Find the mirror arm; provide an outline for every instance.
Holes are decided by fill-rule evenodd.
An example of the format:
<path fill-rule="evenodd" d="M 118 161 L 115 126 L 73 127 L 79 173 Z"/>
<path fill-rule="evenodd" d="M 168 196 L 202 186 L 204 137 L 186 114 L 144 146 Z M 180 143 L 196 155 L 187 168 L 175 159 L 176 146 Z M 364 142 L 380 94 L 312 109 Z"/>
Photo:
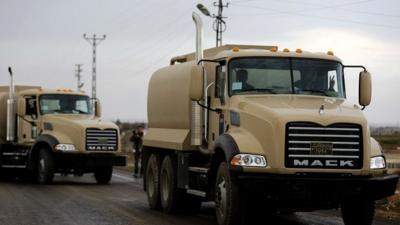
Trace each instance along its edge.
<path fill-rule="evenodd" d="M 202 59 L 198 61 L 197 64 L 198 65 L 199 65 L 203 62 L 208 62 L 217 63 L 221 66 L 225 65 L 225 60 L 214 60 Z"/>
<path fill-rule="evenodd" d="M 362 112 L 366 107 L 367 106 L 363 106 L 361 109 Z"/>
<path fill-rule="evenodd" d="M 365 73 L 367 70 L 364 66 L 360 65 L 343 65 L 343 68 L 362 68 L 364 71 Z"/>
<path fill-rule="evenodd" d="M 201 103 L 199 102 L 201 101 L 196 101 L 199 106 L 201 106 L 201 107 L 206 109 L 217 113 L 221 113 L 222 111 L 223 110 L 216 108 L 218 109 L 214 109 L 209 106 L 206 106 Z"/>

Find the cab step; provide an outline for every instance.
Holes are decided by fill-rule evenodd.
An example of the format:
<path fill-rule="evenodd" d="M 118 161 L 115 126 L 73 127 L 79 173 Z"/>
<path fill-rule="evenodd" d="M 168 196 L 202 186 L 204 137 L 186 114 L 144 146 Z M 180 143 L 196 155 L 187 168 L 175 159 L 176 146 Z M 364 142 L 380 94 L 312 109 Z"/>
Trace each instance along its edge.
<path fill-rule="evenodd" d="M 1 168 L 14 168 L 23 169 L 27 168 L 27 165 L 25 164 L 23 165 L 1 165 Z"/>
<path fill-rule="evenodd" d="M 29 154 L 26 152 L 3 152 L 2 155 L 5 156 L 26 156 Z"/>
<path fill-rule="evenodd" d="M 189 171 L 191 172 L 203 174 L 208 174 L 209 170 L 209 168 L 197 167 L 189 167 Z"/>
<path fill-rule="evenodd" d="M 207 194 L 206 192 L 200 190 L 188 189 L 185 191 L 189 194 L 190 194 L 201 197 L 206 198 Z"/>

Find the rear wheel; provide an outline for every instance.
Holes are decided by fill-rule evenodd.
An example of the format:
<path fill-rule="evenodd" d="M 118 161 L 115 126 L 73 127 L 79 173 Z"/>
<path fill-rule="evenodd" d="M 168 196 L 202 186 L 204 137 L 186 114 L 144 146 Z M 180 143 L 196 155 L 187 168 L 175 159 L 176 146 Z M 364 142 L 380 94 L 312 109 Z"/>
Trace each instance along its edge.
<path fill-rule="evenodd" d="M 372 224 L 375 212 L 375 202 L 373 201 L 359 200 L 353 200 L 355 201 L 343 203 L 341 206 L 342 217 L 345 225 L 370 225 Z"/>
<path fill-rule="evenodd" d="M 38 160 L 38 170 L 37 168 L 38 174 L 38 182 L 41 184 L 48 184 L 52 183 L 54 176 L 54 161 L 53 157 L 47 149 L 42 149 L 39 151 Z"/>
<path fill-rule="evenodd" d="M 187 194 L 185 189 L 181 189 L 177 187 L 177 164 L 175 158 L 170 155 L 165 157 L 163 161 L 161 166 L 160 181 L 160 195 L 161 203 L 163 210 L 167 213 L 194 213 L 198 212 L 201 206 L 201 198 Z"/>
<path fill-rule="evenodd" d="M 160 194 L 161 204 L 164 211 L 168 213 L 173 213 L 178 211 L 179 206 L 182 199 L 182 194 L 180 190 L 176 187 L 176 170 L 171 158 L 171 156 L 166 156 L 163 161 L 161 166 L 160 183 Z"/>
<path fill-rule="evenodd" d="M 215 188 L 215 205 L 216 215 L 217 221 L 219 225 L 236 225 L 241 224 L 243 217 L 244 213 L 240 210 L 239 187 L 237 177 L 229 171 L 228 165 L 224 162 L 222 162 L 219 167 L 217 172 Z"/>
<path fill-rule="evenodd" d="M 112 173 L 113 169 L 110 165 L 110 167 L 105 167 L 97 168 L 95 171 L 94 175 L 96 180 L 98 184 L 109 184 L 110 181 L 112 177 Z"/>
<path fill-rule="evenodd" d="M 158 209 L 161 208 L 160 197 L 159 187 L 160 181 L 159 182 L 160 177 L 159 173 L 160 169 L 159 167 L 160 163 L 159 156 L 154 154 L 151 154 L 147 163 L 146 171 L 145 174 L 145 178 L 146 192 L 148 201 L 150 208 L 154 209 Z"/>

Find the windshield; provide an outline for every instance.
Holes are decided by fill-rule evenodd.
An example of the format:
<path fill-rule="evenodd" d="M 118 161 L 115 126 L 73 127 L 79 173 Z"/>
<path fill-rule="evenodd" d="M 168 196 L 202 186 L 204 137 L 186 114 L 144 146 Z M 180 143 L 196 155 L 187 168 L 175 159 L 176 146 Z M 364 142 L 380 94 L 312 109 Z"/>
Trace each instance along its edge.
<path fill-rule="evenodd" d="M 40 111 L 42 115 L 47 114 L 91 114 L 90 100 L 88 96 L 74 95 L 52 94 L 45 95 L 41 95 L 39 101 L 40 107 Z"/>
<path fill-rule="evenodd" d="M 293 94 L 312 95 L 336 97 L 344 97 L 344 88 L 342 64 L 338 62 L 318 59 L 275 58 L 242 58 L 230 60 L 229 68 L 229 89 L 230 95 L 245 94 Z"/>

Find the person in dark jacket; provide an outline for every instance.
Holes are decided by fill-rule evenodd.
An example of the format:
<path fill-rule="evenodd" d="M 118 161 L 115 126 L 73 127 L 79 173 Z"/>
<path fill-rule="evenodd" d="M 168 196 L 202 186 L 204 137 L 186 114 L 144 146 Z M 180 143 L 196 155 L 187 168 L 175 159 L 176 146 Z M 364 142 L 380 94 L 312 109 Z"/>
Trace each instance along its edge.
<path fill-rule="evenodd" d="M 130 139 L 131 142 L 133 142 L 134 162 L 134 172 L 133 176 L 137 178 L 138 177 L 142 176 L 142 168 L 140 164 L 141 164 L 142 147 L 143 143 L 143 128 L 144 127 L 140 126 L 139 127 L 132 131 L 132 135 Z"/>

